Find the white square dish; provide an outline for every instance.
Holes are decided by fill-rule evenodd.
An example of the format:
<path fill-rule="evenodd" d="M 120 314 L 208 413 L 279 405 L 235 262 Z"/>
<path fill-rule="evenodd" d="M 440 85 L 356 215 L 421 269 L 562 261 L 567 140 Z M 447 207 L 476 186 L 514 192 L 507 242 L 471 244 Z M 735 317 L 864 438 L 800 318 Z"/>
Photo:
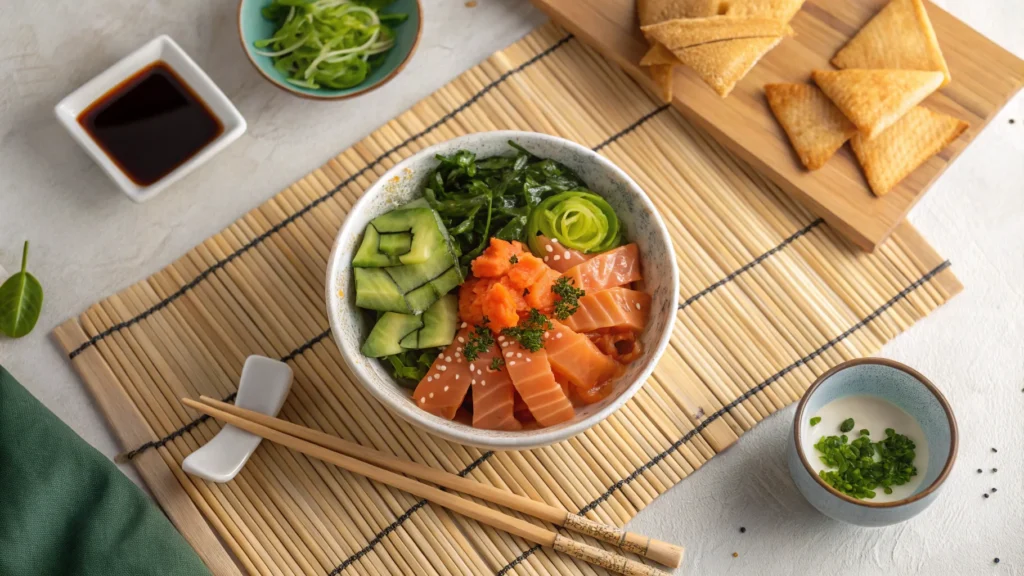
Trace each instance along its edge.
<path fill-rule="evenodd" d="M 246 121 L 224 94 L 193 60 L 168 35 L 162 35 L 149 42 L 116 63 L 61 100 L 54 108 L 56 116 L 72 136 L 93 158 L 128 197 L 137 202 L 146 201 L 208 160 L 242 135 L 247 127 Z M 148 65 L 161 60 L 176 73 L 180 78 L 203 102 L 223 126 L 222 132 L 187 160 L 152 184 L 141 186 L 132 181 L 100 146 L 78 121 L 79 115 L 95 102 Z"/>

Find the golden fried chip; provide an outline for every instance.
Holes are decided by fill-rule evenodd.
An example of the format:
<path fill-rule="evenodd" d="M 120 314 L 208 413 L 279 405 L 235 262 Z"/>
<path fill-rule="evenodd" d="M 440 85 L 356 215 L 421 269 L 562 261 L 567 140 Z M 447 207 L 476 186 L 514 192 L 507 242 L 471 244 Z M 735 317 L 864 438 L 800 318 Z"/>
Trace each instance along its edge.
<path fill-rule="evenodd" d="M 851 141 L 852 148 L 862 167 L 874 195 L 882 196 L 928 159 L 951 143 L 969 126 L 967 122 L 919 106 L 912 109 L 893 125 L 873 139 L 866 139 L 860 134 L 854 135 Z"/>
<path fill-rule="evenodd" d="M 637 12 L 641 26 L 644 26 L 674 19 L 702 17 L 715 15 L 720 0 L 637 0 Z"/>
<path fill-rule="evenodd" d="M 658 93 L 662 100 L 667 103 L 671 103 L 673 94 L 673 65 L 660 65 L 653 65 L 649 67 L 649 72 L 656 85 L 658 86 Z"/>
<path fill-rule="evenodd" d="M 729 94 L 739 80 L 743 78 L 762 56 L 778 44 L 782 40 L 781 36 L 773 37 L 749 38 L 711 42 L 672 51 L 681 62 L 691 68 L 723 98 Z"/>
<path fill-rule="evenodd" d="M 674 50 L 720 40 L 787 35 L 792 32 L 788 25 L 777 18 L 754 16 L 735 17 L 729 16 L 715 16 L 704 18 L 676 19 L 640 27 L 649 40 L 659 42 L 669 49 Z"/>
<path fill-rule="evenodd" d="M 943 87 L 951 81 L 950 74 L 922 0 L 892 0 L 849 41 L 833 58 L 832 62 L 837 68 L 892 69 L 924 70 L 941 72 L 944 76 Z"/>
<path fill-rule="evenodd" d="M 810 170 L 816 170 L 826 163 L 845 142 L 858 132 L 856 128 L 816 86 L 805 84 L 768 84 L 764 86 L 767 99 L 773 113 L 783 128 L 802 163 Z"/>
<path fill-rule="evenodd" d="M 682 65 L 672 52 L 660 44 L 654 43 L 640 61 L 639 64 L 642 66 L 667 65 Z"/>
<path fill-rule="evenodd" d="M 766 16 L 780 19 L 784 22 L 789 22 L 800 9 L 805 0 L 720 0 L 717 13 L 729 16 Z"/>
<path fill-rule="evenodd" d="M 812 72 L 813 79 L 822 90 L 853 123 L 866 138 L 872 138 L 890 126 L 939 87 L 943 80 L 941 72 L 900 70 L 875 70 L 849 69 L 838 71 L 828 71 L 816 70 Z"/>

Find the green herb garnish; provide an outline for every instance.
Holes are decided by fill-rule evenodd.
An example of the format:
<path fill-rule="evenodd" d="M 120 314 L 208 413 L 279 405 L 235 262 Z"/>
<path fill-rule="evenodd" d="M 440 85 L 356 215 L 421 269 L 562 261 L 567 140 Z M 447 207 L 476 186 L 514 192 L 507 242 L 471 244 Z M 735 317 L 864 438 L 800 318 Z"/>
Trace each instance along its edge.
<path fill-rule="evenodd" d="M 494 345 L 494 340 L 491 331 L 484 326 L 490 320 L 484 317 L 483 325 L 475 327 L 474 331 L 468 336 L 467 341 L 464 347 L 463 354 L 467 361 L 471 362 L 477 359 L 480 354 L 484 353 Z"/>
<path fill-rule="evenodd" d="M 524 288 L 522 295 L 524 298 L 530 294 L 530 290 L 528 288 Z"/>
<path fill-rule="evenodd" d="M 819 417 L 815 416 L 810 419 L 810 426 L 814 426 L 818 424 L 821 420 L 821 417 Z"/>
<path fill-rule="evenodd" d="M 29 243 L 25 241 L 23 248 L 23 257 L 20 271 L 9 278 L 0 286 L 0 332 L 12 338 L 20 338 L 30 333 L 35 326 L 40 315 L 44 296 L 43 290 L 38 280 L 26 270 Z"/>
<path fill-rule="evenodd" d="M 855 422 L 853 418 L 848 418 L 841 423 L 839 430 L 844 433 L 850 432 L 855 426 Z"/>
<path fill-rule="evenodd" d="M 417 383 L 424 377 L 438 355 L 444 349 L 440 347 L 420 350 L 406 350 L 399 354 L 384 357 L 392 365 L 393 372 L 400 385 L 413 389 Z"/>
<path fill-rule="evenodd" d="M 395 33 L 390 26 L 407 20 L 408 14 L 381 14 L 380 10 L 390 4 L 391 0 L 275 0 L 262 10 L 263 17 L 278 24 L 279 28 L 272 37 L 254 42 L 257 54 L 271 57 L 277 70 L 286 75 L 289 83 L 308 88 L 346 89 L 362 83 L 371 71 L 382 63 L 385 53 L 395 45 Z"/>
<path fill-rule="evenodd" d="M 532 352 L 540 350 L 543 346 L 543 336 L 544 332 L 553 328 L 553 325 L 547 317 L 536 309 L 531 309 L 528 317 L 520 322 L 516 327 L 502 329 L 502 334 L 519 342 L 521 346 Z"/>
<path fill-rule="evenodd" d="M 494 356 L 491 360 L 490 366 L 489 366 L 492 371 L 500 370 L 500 366 L 504 364 L 504 359 L 499 356 Z"/>
<path fill-rule="evenodd" d="M 867 436 L 870 434 L 869 430 L 865 429 L 861 429 L 858 433 L 862 436 Z"/>
<path fill-rule="evenodd" d="M 881 488 L 887 495 L 892 493 L 891 487 L 905 484 L 918 473 L 913 463 L 916 454 L 914 441 L 888 427 L 885 440 L 872 444 L 866 429 L 861 431 L 862 435 L 848 444 L 848 436 L 826 436 L 819 439 L 815 446 L 823 463 L 835 470 L 819 470 L 819 477 L 838 491 L 860 499 L 870 499 L 876 496 L 876 489 Z"/>
<path fill-rule="evenodd" d="M 424 197 L 442 219 L 460 256 L 460 263 L 465 266 L 485 249 L 491 237 L 507 240 L 527 241 L 527 221 L 532 209 L 545 199 L 561 192 L 586 189 L 586 185 L 572 170 L 554 160 L 538 158 L 513 142 L 508 143 L 515 151 L 514 156 L 496 156 L 479 160 L 469 151 L 461 150 L 449 156 L 437 155 L 438 165 L 426 179 Z"/>
<path fill-rule="evenodd" d="M 579 299 L 586 295 L 585 290 L 576 288 L 573 284 L 574 280 L 565 276 L 561 276 L 555 283 L 550 290 L 561 298 L 555 305 L 554 312 L 555 317 L 560 320 L 565 320 L 578 311 L 579 305 Z"/>
<path fill-rule="evenodd" d="M 517 255 L 513 254 L 510 258 L 509 260 L 510 264 L 514 265 L 518 263 L 519 261 Z"/>

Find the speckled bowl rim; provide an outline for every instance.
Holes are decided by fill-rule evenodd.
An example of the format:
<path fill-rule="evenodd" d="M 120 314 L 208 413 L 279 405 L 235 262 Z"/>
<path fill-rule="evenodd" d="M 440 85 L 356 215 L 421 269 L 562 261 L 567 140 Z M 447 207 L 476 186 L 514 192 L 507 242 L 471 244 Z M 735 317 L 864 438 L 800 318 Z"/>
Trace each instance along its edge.
<path fill-rule="evenodd" d="M 404 69 L 416 51 L 422 35 L 424 14 L 421 0 L 415 0 L 419 17 L 415 36 L 412 45 L 402 61 L 387 75 L 378 82 L 345 94 L 333 95 L 312 94 L 299 91 L 286 84 L 282 83 L 266 73 L 253 57 L 249 48 L 246 44 L 242 30 L 242 7 L 247 0 L 239 0 L 236 12 L 236 25 L 239 39 L 243 52 L 250 63 L 262 77 L 279 89 L 293 95 L 315 101 L 335 101 L 348 99 L 368 93 L 387 84 Z"/>
<path fill-rule="evenodd" d="M 333 287 L 333 272 L 337 266 L 336 260 L 343 257 L 348 258 L 352 255 L 343 249 L 342 240 L 352 234 L 348 229 L 354 220 L 350 217 L 371 204 L 374 190 L 424 156 L 431 156 L 453 143 L 487 134 L 493 137 L 509 140 L 532 138 L 546 139 L 558 145 L 572 149 L 617 175 L 635 195 L 637 199 L 652 216 L 653 226 L 650 232 L 660 236 L 669 250 L 674 251 L 671 236 L 659 212 L 651 200 L 637 183 L 615 164 L 592 150 L 570 140 L 546 134 L 526 131 L 505 130 L 474 133 L 452 139 L 426 148 L 396 164 L 369 187 L 352 207 L 336 236 L 327 268 L 325 283 L 325 301 L 333 339 L 356 380 L 390 411 L 411 424 L 438 436 L 466 445 L 496 450 L 521 450 L 545 446 L 568 439 L 586 431 L 601 422 L 620 408 L 639 391 L 650 377 L 669 344 L 673 333 L 679 297 L 679 272 L 675 258 L 669 258 L 671 275 L 669 286 L 675 287 L 669 297 L 668 316 L 664 329 L 652 351 L 649 363 L 621 393 L 604 408 L 573 424 L 545 432 L 545 428 L 531 430 L 529 436 L 484 437 L 476 434 L 477 430 L 469 426 L 442 428 L 439 424 L 449 422 L 422 410 L 410 402 L 395 402 L 393 396 L 371 384 L 363 377 L 361 365 L 353 355 L 359 353 L 343 343 L 340 335 L 340 311 L 332 304 L 336 296 Z"/>
<path fill-rule="evenodd" d="M 958 430 L 956 421 L 950 405 L 942 393 L 930 380 L 914 369 L 894 360 L 883 358 L 860 358 L 847 361 L 837 365 L 820 376 L 807 390 L 802 397 L 797 407 L 793 427 L 797 453 L 807 473 L 823 488 L 838 498 L 852 504 L 868 508 L 895 508 L 912 503 L 928 496 L 940 487 L 951 471 L 956 459 L 958 448 Z M 820 385 L 834 375 L 849 368 L 860 365 L 878 365 L 897 369 L 911 376 L 924 386 L 938 401 L 946 414 L 950 430 L 950 447 L 945 464 L 940 474 L 925 490 L 906 498 L 889 502 L 870 502 L 853 498 L 838 491 L 824 482 L 811 466 L 802 448 L 800 430 L 805 408 L 810 398 Z"/>

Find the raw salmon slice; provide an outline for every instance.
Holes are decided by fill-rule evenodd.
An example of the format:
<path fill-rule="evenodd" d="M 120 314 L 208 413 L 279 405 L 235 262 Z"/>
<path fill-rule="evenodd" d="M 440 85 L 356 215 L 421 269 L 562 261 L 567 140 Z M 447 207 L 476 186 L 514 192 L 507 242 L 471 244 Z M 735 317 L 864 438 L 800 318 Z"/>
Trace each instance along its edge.
<path fill-rule="evenodd" d="M 603 354 L 589 338 L 570 329 L 556 320 L 552 319 L 553 328 L 545 334 L 544 350 L 552 367 L 558 374 L 571 382 L 574 386 L 585 389 L 590 389 L 614 377 L 618 371 L 618 364 L 609 357 Z"/>
<path fill-rule="evenodd" d="M 420 408 L 433 414 L 449 420 L 453 419 L 469 388 L 472 378 L 466 361 L 462 354 L 463 347 L 470 332 L 470 326 L 458 332 L 455 339 L 435 360 L 425 376 L 418 384 L 413 393 L 413 399 Z"/>
<path fill-rule="evenodd" d="M 563 273 L 575 266 L 584 263 L 593 256 L 587 255 L 576 250 L 567 248 L 561 245 L 557 239 L 550 239 L 543 235 L 539 235 L 537 242 L 543 252 L 541 256 L 545 264 L 557 271 Z"/>
<path fill-rule="evenodd" d="M 479 355 L 476 360 L 468 364 L 471 379 L 473 411 L 472 424 L 475 428 L 498 430 L 521 430 L 523 425 L 514 416 L 515 397 L 515 388 L 507 370 L 501 367 L 497 370 L 490 369 L 492 359 L 500 354 L 497 344 L 485 353 Z"/>
<path fill-rule="evenodd" d="M 617 287 L 589 294 L 579 299 L 579 309 L 565 321 L 565 325 L 576 332 L 589 332 L 605 328 L 627 328 L 637 331 L 642 331 L 646 325 L 649 315 L 651 296 L 646 293 L 621 287 Z"/>
<path fill-rule="evenodd" d="M 563 274 L 572 279 L 575 287 L 584 289 L 588 294 L 623 285 L 642 279 L 639 252 L 637 244 L 628 244 L 594 256 L 585 262 L 575 266 Z"/>
<path fill-rule="evenodd" d="M 515 343 L 501 349 L 505 362 L 504 368 L 509 374 L 516 389 L 529 409 L 535 420 L 542 426 L 551 426 L 571 419 L 576 415 L 572 405 L 560 386 L 556 381 L 546 352 L 542 349 L 532 353 Z"/>

